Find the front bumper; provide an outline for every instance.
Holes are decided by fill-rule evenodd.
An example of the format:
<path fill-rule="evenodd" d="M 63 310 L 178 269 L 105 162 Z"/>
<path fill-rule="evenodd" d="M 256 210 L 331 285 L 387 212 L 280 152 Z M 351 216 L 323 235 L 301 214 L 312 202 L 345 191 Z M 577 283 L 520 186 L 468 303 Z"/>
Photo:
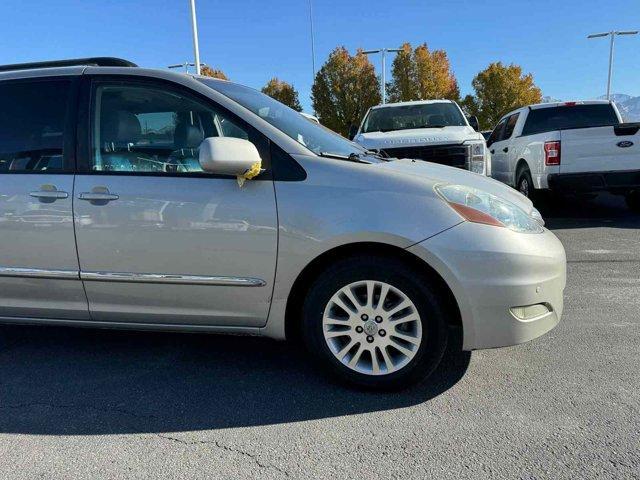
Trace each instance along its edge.
<path fill-rule="evenodd" d="M 631 170 L 627 171 L 613 171 L 555 174 L 548 175 L 548 184 L 551 189 L 559 192 L 574 193 L 583 193 L 607 191 L 623 193 L 631 190 L 640 189 L 640 170 Z"/>
<path fill-rule="evenodd" d="M 523 343 L 545 334 L 559 323 L 563 309 L 563 292 L 566 281 L 566 258 L 564 248 L 555 235 L 547 230 L 540 234 L 522 234 L 503 228 L 465 222 L 444 232 L 411 247 L 409 251 L 417 255 L 434 268 L 451 288 L 460 309 L 463 331 L 463 350 L 470 350 L 499 347 Z M 527 320 L 520 320 L 510 310 L 515 307 L 534 305 L 543 303 L 551 310 L 546 314 Z"/>

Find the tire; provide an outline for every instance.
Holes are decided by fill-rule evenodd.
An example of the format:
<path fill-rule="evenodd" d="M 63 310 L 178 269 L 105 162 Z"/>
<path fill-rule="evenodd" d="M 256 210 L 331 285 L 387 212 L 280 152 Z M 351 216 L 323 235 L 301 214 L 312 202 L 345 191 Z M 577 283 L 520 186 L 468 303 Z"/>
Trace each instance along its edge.
<path fill-rule="evenodd" d="M 426 379 L 438 365 L 447 345 L 448 327 L 446 311 L 434 283 L 420 272 L 393 258 L 364 255 L 340 260 L 324 271 L 311 286 L 303 304 L 302 334 L 306 347 L 319 365 L 332 376 L 348 383 L 372 389 L 393 390 L 404 388 Z M 395 313 L 406 299 L 411 304 Z M 359 305 L 347 300 L 347 290 Z M 384 305 L 379 304 L 384 290 L 386 292 Z M 349 362 L 356 362 L 352 368 Z M 349 344 L 354 345 L 345 351 Z"/>
<path fill-rule="evenodd" d="M 533 200 L 535 196 L 535 190 L 532 179 L 530 171 L 528 167 L 522 167 L 519 171 L 517 176 L 516 185 L 516 189 L 521 193 L 530 199 Z"/>
<path fill-rule="evenodd" d="M 635 190 L 628 193 L 625 197 L 626 202 L 631 211 L 635 213 L 640 213 L 640 190 Z"/>

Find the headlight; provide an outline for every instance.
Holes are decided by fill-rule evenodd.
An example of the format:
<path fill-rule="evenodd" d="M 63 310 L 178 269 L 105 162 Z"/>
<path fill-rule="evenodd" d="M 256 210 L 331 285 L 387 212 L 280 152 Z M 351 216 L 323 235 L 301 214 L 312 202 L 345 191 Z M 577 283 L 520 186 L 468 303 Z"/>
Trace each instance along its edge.
<path fill-rule="evenodd" d="M 508 228 L 516 232 L 529 233 L 540 233 L 544 230 L 539 222 L 515 204 L 484 191 L 461 185 L 436 185 L 435 190 L 453 209 L 468 221 L 478 223 Z"/>
<path fill-rule="evenodd" d="M 475 173 L 485 174 L 486 170 L 485 160 L 486 152 L 486 146 L 484 140 L 471 140 L 464 143 L 470 147 L 470 161 L 469 170 Z"/>

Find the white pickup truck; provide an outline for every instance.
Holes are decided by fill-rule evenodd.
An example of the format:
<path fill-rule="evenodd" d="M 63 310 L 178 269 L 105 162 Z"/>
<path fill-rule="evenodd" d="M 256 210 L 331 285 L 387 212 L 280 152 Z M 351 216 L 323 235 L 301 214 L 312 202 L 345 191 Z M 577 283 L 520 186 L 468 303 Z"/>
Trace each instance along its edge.
<path fill-rule="evenodd" d="M 359 127 L 354 125 L 349 133 L 349 138 L 368 149 L 381 151 L 391 157 L 417 159 L 467 169 L 480 174 L 488 175 L 490 171 L 490 158 L 483 135 L 478 132 L 478 119 L 472 116 L 467 119 L 456 102 L 448 100 L 426 100 L 385 104 L 370 108 Z"/>
<path fill-rule="evenodd" d="M 551 190 L 561 193 L 580 194 L 607 191 L 625 196 L 630 207 L 636 211 L 640 211 L 640 123 L 623 123 L 615 104 L 608 101 L 585 101 L 541 104 L 528 106 L 508 113 L 500 120 L 487 141 L 492 160 L 492 177 L 512 186 L 528 197 L 533 197 L 541 190 Z"/>

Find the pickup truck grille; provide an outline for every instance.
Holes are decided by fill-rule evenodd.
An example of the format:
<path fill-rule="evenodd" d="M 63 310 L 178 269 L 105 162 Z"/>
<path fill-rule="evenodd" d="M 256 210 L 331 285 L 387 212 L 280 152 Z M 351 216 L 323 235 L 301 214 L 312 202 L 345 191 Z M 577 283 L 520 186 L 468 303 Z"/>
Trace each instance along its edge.
<path fill-rule="evenodd" d="M 424 146 L 409 146 L 394 148 L 387 148 L 381 149 L 391 157 L 400 158 L 407 158 L 418 159 L 440 164 L 461 168 L 468 169 L 470 149 L 468 145 L 428 145 Z"/>

